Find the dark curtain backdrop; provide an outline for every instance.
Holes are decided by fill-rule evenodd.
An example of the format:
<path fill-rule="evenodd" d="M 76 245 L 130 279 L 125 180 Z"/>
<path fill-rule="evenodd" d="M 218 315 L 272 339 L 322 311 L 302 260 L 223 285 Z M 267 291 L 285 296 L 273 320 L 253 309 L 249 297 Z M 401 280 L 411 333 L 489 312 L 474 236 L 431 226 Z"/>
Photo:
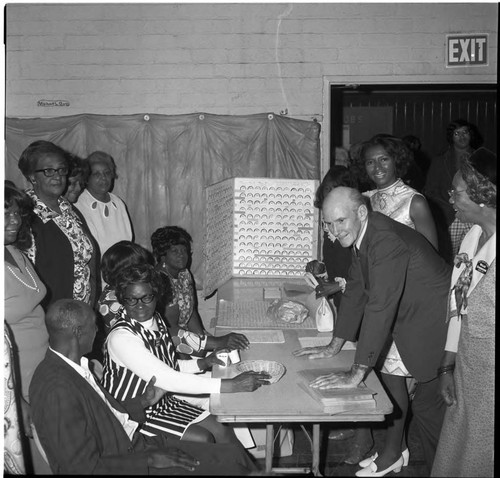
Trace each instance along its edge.
<path fill-rule="evenodd" d="M 299 120 L 267 113 L 244 116 L 228 116 L 199 113 L 180 115 L 147 115 L 141 114 L 114 116 L 88 114 L 53 118 L 6 119 L 6 163 L 5 177 L 21 187 L 28 186 L 16 165 L 21 153 L 32 141 L 48 140 L 81 157 L 87 157 L 92 151 L 101 150 L 112 155 L 116 162 L 118 175 L 113 192 L 122 198 L 127 205 L 134 227 L 136 242 L 150 249 L 150 235 L 160 226 L 177 225 L 186 229 L 193 236 L 193 259 L 191 267 L 199 289 L 203 287 L 203 244 L 205 221 L 205 187 L 231 177 L 259 177 L 305 179 L 320 179 L 320 124 L 314 121 Z"/>

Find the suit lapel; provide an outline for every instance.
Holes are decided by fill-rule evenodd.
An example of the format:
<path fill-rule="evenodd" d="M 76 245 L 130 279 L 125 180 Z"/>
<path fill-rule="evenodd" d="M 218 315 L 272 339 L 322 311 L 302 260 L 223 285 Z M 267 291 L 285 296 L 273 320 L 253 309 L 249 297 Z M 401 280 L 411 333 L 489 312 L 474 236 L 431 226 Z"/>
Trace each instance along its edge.
<path fill-rule="evenodd" d="M 97 396 L 98 400 L 103 400 L 98 395 L 91 385 L 75 370 L 68 364 L 58 356 L 50 350 L 47 350 L 46 356 L 49 361 L 55 366 L 64 368 L 66 371 L 70 373 L 78 387 L 84 389 L 84 391 L 86 386 L 89 394 Z M 99 382 L 99 380 L 93 375 L 96 382 L 98 386 L 103 392 L 106 398 L 113 407 L 117 410 L 123 413 L 127 413 L 123 406 L 111 395 L 109 393 Z"/>

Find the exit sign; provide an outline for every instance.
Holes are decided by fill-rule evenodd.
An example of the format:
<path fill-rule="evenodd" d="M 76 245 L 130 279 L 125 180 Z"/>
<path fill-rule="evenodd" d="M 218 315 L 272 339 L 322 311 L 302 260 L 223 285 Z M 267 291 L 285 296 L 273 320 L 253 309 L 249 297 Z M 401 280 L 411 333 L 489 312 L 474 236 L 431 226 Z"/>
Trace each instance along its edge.
<path fill-rule="evenodd" d="M 447 54 L 446 67 L 486 66 L 488 65 L 488 34 L 450 34 L 446 36 L 447 38 Z"/>

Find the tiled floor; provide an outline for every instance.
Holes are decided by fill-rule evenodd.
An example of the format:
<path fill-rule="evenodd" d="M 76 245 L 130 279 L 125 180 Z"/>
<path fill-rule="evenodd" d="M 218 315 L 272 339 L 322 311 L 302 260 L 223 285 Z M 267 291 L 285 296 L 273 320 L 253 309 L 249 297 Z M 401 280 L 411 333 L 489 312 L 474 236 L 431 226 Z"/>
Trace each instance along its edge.
<path fill-rule="evenodd" d="M 340 441 L 327 439 L 329 425 L 321 426 L 322 434 L 322 440 L 320 460 L 320 472 L 325 476 L 355 476 L 355 472 L 361 469 L 356 465 L 349 465 L 342 462 L 349 453 L 352 442 L 352 438 Z M 293 426 L 294 432 L 294 440 L 293 455 L 274 459 L 273 467 L 307 467 L 311 465 L 312 457 L 310 443 L 303 430 L 298 426 Z M 422 477 L 429 476 L 423 457 L 418 437 L 414 428 L 410 422 L 408 439 L 409 443 L 410 457 L 409 465 L 403 468 L 397 476 L 401 478 L 406 477 Z M 377 423 L 372 426 L 375 444 L 372 452 L 383 448 L 385 432 L 383 428 L 383 423 Z M 264 468 L 264 459 L 257 459 L 258 463 Z M 312 435 L 312 426 L 306 427 Z M 393 472 L 386 476 L 396 476 Z M 334 424 L 335 428 L 343 424 Z M 280 474 L 277 470 L 274 474 Z"/>

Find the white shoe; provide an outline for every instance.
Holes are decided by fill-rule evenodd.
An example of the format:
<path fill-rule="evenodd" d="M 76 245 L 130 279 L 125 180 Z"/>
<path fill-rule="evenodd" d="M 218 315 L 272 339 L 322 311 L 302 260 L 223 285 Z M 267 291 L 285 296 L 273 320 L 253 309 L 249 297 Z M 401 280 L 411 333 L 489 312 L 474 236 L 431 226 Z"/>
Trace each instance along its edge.
<path fill-rule="evenodd" d="M 378 456 L 378 455 L 377 451 L 375 454 L 359 462 L 358 465 L 363 468 L 365 468 L 371 464 Z"/>
<path fill-rule="evenodd" d="M 401 455 L 395 463 L 384 470 L 380 471 L 377 471 L 377 464 L 373 461 L 366 467 L 362 469 L 355 473 L 356 476 L 361 477 L 380 477 L 384 476 L 390 472 L 394 470 L 394 473 L 399 473 L 403 465 L 403 458 Z"/>
<path fill-rule="evenodd" d="M 375 454 L 370 457 L 367 458 L 358 463 L 359 467 L 365 468 L 378 457 L 378 453 L 376 452 Z M 409 452 L 408 448 L 402 452 L 403 464 L 404 467 L 408 466 L 409 460 Z"/>

